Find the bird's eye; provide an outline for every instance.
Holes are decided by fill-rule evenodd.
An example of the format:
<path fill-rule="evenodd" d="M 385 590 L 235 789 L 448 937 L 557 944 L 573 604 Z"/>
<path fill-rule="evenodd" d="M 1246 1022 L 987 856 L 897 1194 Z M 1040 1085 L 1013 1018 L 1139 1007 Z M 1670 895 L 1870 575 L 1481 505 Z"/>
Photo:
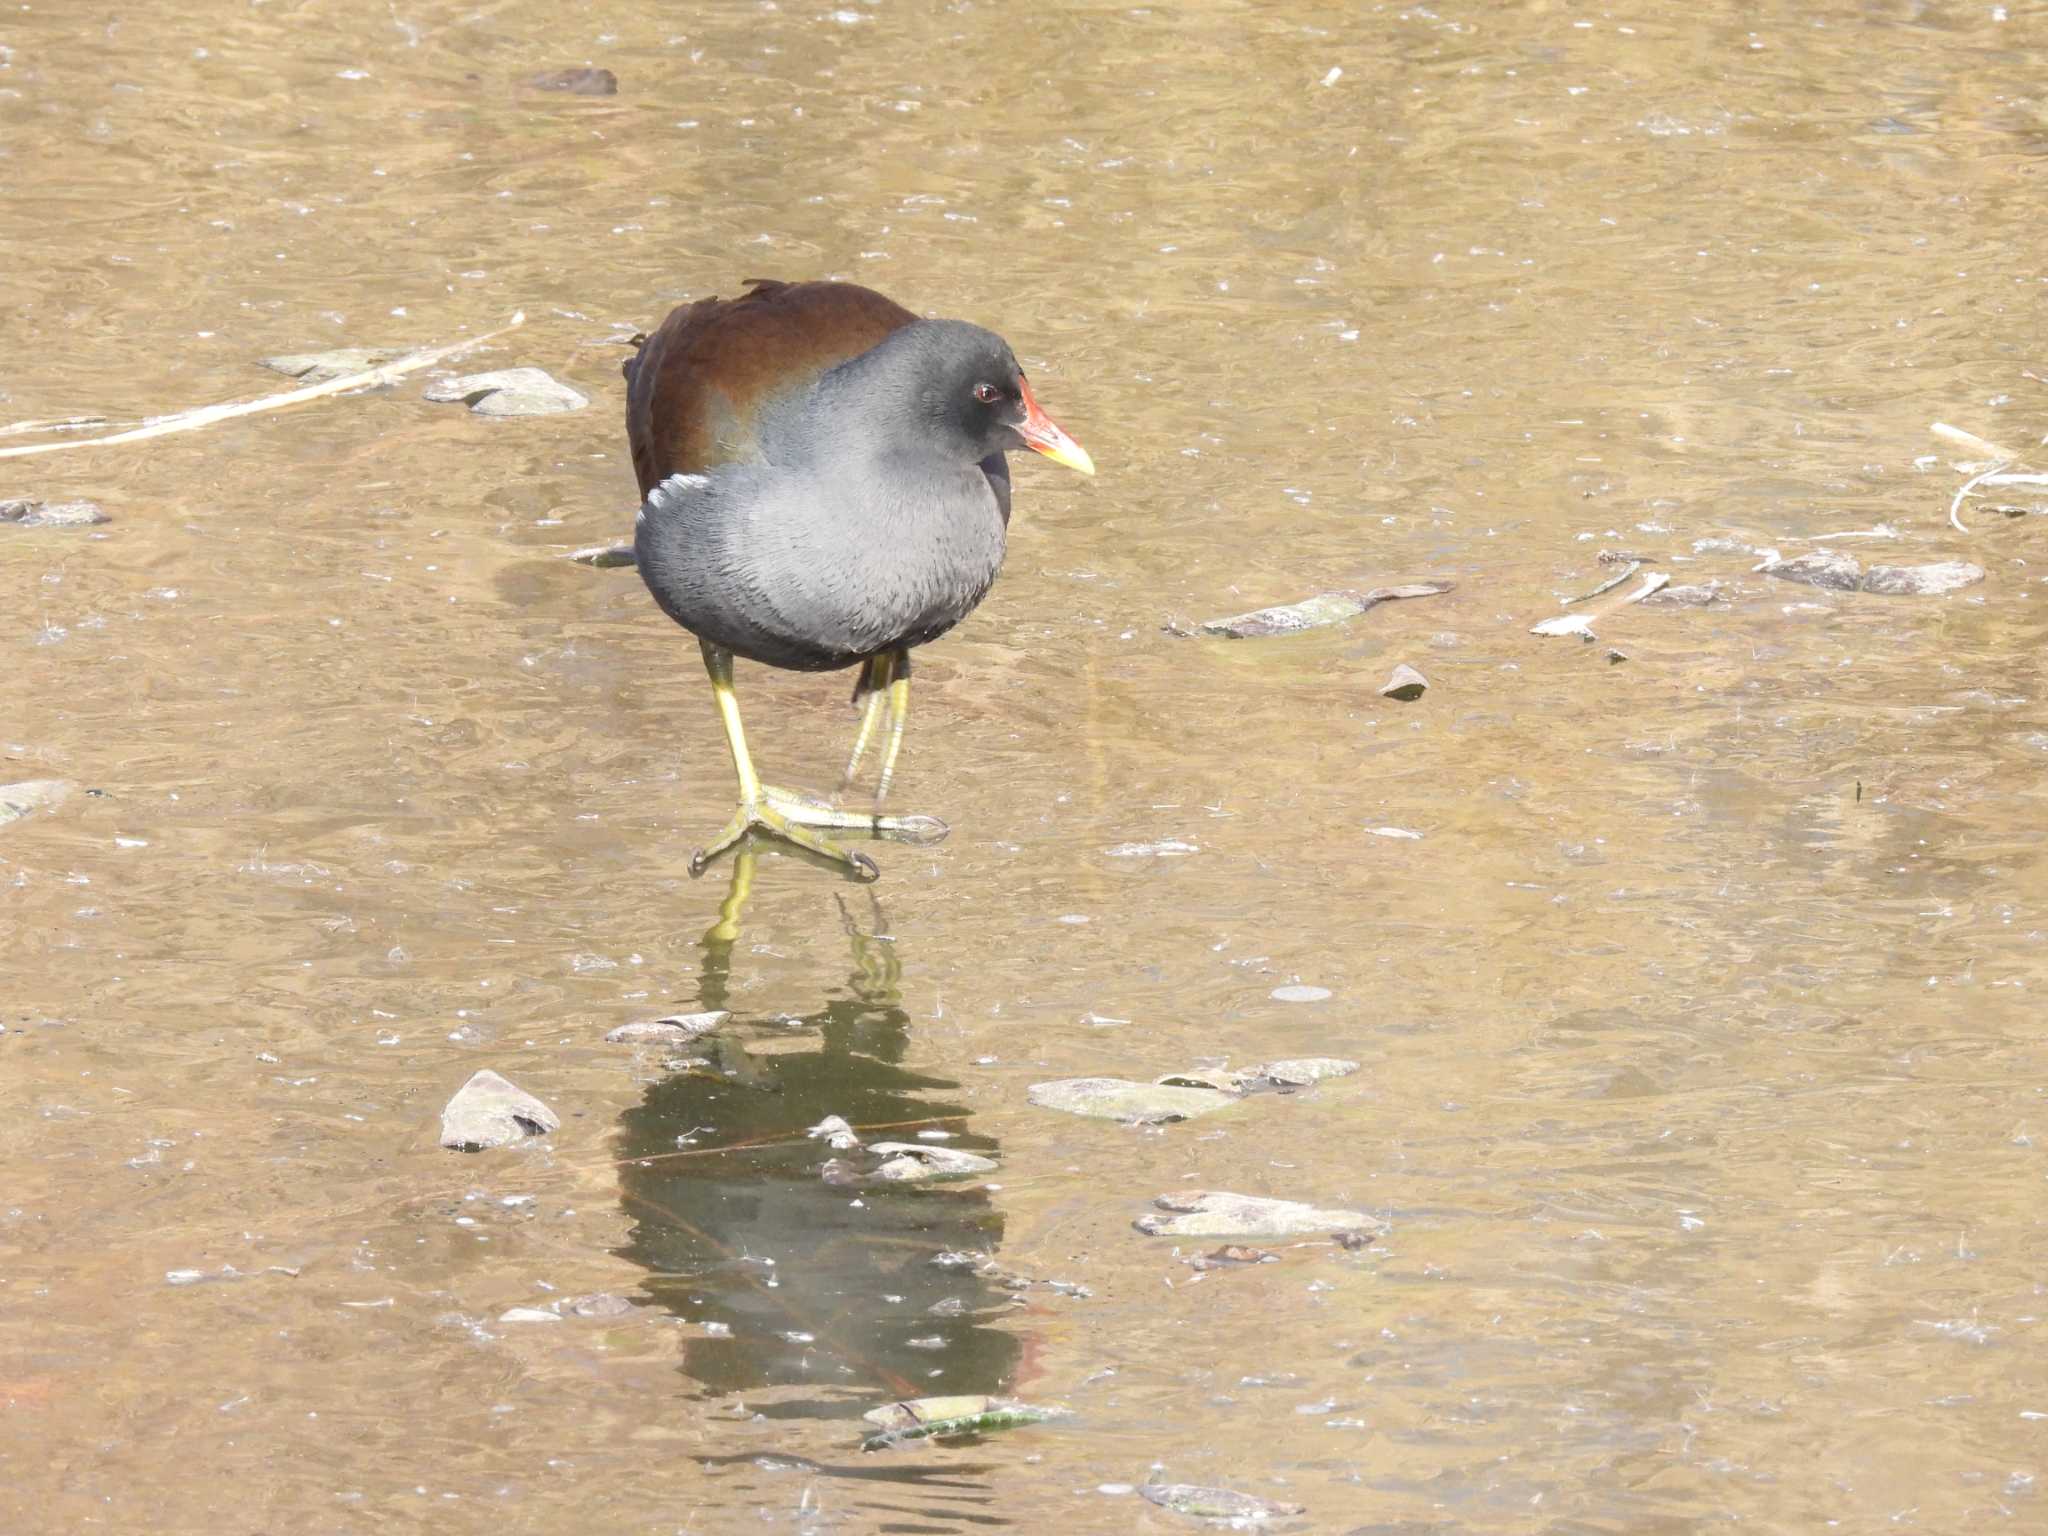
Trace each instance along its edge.
<path fill-rule="evenodd" d="M 998 397 L 1000 392 L 992 383 L 982 382 L 975 385 L 973 389 L 973 397 L 982 404 L 992 404 Z"/>

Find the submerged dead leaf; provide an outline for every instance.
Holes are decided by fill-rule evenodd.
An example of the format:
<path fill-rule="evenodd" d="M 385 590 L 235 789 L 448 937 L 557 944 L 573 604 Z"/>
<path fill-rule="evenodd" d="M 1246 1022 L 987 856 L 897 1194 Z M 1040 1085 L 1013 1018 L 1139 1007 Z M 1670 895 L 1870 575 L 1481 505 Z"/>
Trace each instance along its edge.
<path fill-rule="evenodd" d="M 1018 1400 L 979 1395 L 961 1395 L 902 1400 L 866 1412 L 862 1418 L 877 1429 L 863 1443 L 863 1450 L 879 1450 L 909 1440 L 983 1434 L 1069 1416 L 1071 1410 L 1059 1405 L 1032 1405 Z"/>
<path fill-rule="evenodd" d="M 1791 559 L 1767 561 L 1761 568 L 1765 574 L 1781 580 L 1834 590 L 1855 591 L 1862 580 L 1862 567 L 1855 558 L 1839 551 L 1814 551 Z"/>
<path fill-rule="evenodd" d="M 490 1069 L 480 1069 L 457 1091 L 442 1111 L 441 1145 L 450 1149 L 471 1151 L 504 1146 L 530 1136 L 546 1135 L 560 1128 L 560 1118 L 549 1106 Z"/>
<path fill-rule="evenodd" d="M 618 93 L 618 81 L 616 75 L 608 69 L 590 66 L 577 66 L 538 73 L 527 78 L 526 84 L 534 89 L 590 96 L 610 96 Z"/>
<path fill-rule="evenodd" d="M 1141 1083 L 1111 1078 L 1081 1078 L 1033 1084 L 1027 1092 L 1031 1103 L 1080 1115 L 1143 1124 L 1169 1123 L 1204 1115 L 1237 1102 L 1237 1094 L 1205 1086 L 1177 1086 L 1167 1083 Z"/>
<path fill-rule="evenodd" d="M 573 551 L 567 558 L 575 562 L 598 568 L 610 568 L 636 565 L 638 559 L 633 545 L 621 544 L 590 546 Z"/>
<path fill-rule="evenodd" d="M 1153 1204 L 1166 1215 L 1147 1214 L 1136 1219 L 1135 1226 L 1148 1235 L 1173 1237 L 1302 1235 L 1343 1230 L 1384 1231 L 1385 1224 L 1372 1216 L 1353 1210 L 1319 1208 L 1300 1202 L 1215 1191 L 1181 1191 L 1158 1196 Z"/>
<path fill-rule="evenodd" d="M 0 826 L 21 819 L 35 812 L 51 809 L 64 803 L 75 791 L 76 785 L 67 780 L 43 779 L 0 785 Z"/>
<path fill-rule="evenodd" d="M 1229 1267 L 1278 1262 L 1280 1256 L 1267 1250 L 1240 1244 L 1227 1244 L 1208 1253 L 1187 1259 L 1189 1266 L 1199 1271 Z"/>
<path fill-rule="evenodd" d="M 1888 595 L 1941 595 L 1984 581 L 1986 573 L 1982 567 L 1963 561 L 1945 561 L 1913 566 L 1872 565 L 1863 575 L 1861 589 L 1865 592 Z"/>
<path fill-rule="evenodd" d="M 1257 1083 L 1281 1086 L 1304 1086 L 1326 1079 L 1343 1077 L 1356 1073 L 1361 1064 L 1349 1059 L 1322 1057 L 1306 1057 L 1278 1060 L 1249 1070 L 1242 1076 Z"/>
<path fill-rule="evenodd" d="M 1145 1484 L 1137 1490 L 1149 1502 L 1177 1513 L 1205 1520 L 1249 1523 L 1304 1513 L 1303 1505 L 1268 1500 L 1229 1489 L 1183 1484 Z"/>
<path fill-rule="evenodd" d="M 1309 629 L 1345 622 L 1386 601 L 1434 596 L 1453 590 L 1448 582 L 1417 582 L 1362 591 L 1340 591 L 1324 593 L 1296 602 L 1206 621 L 1199 625 L 1199 633 L 1230 638 L 1256 638 L 1296 633 Z"/>
<path fill-rule="evenodd" d="M 730 1016 L 726 1010 L 712 1010 L 698 1013 L 673 1015 L 619 1025 L 607 1033 L 604 1038 L 609 1043 L 683 1043 L 713 1031 Z"/>
<path fill-rule="evenodd" d="M 263 366 L 308 385 L 317 384 L 366 371 L 406 356 L 408 349 L 389 347 L 347 347 L 318 352 L 272 356 L 261 360 Z"/>

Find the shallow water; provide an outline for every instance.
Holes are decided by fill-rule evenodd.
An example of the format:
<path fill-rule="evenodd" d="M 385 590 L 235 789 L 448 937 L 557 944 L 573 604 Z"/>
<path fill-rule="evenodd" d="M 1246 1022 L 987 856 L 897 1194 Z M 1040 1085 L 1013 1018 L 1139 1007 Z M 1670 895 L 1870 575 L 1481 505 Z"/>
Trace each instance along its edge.
<path fill-rule="evenodd" d="M 143 416 L 287 387 L 256 358 L 338 345 L 430 346 L 528 317 L 462 366 L 540 365 L 593 398 L 577 415 L 490 422 L 401 385 L 145 443 L 0 462 L 0 494 L 97 499 L 115 520 L 96 531 L 0 529 L 0 782 L 59 777 L 96 792 L 2 829 L 0 1507 L 7 1530 L 1155 1530 L 1194 1528 L 1118 1489 L 1152 1479 L 1226 1485 L 1307 1506 L 1300 1530 L 1493 1532 L 2037 1528 L 2048 1408 L 2041 1352 L 2047 947 L 2040 527 L 1972 503 L 1958 534 L 1940 418 L 2026 450 L 2048 429 L 2040 200 L 2048 150 L 2048 28 L 2024 6 L 1326 7 L 444 5 L 184 7 L 146 1 L 109 13 L 36 5 L 0 21 L 0 420 Z M 1022 463 L 1006 574 L 978 614 L 922 656 L 898 804 L 953 823 L 937 848 L 880 847 L 872 892 L 771 850 L 692 882 L 686 859 L 728 812 L 732 784 L 694 650 L 632 577 L 561 558 L 630 528 L 619 343 L 676 302 L 755 274 L 843 276 L 1002 329 L 1102 475 Z M 1201 1273 L 1130 1225 L 1155 1194 L 1193 1186 L 1353 1206 L 1392 1223 L 1366 1250 L 1273 1242 L 1281 1262 Z M 1359 1075 L 1151 1131 L 1030 1106 L 1030 1083 L 1317 1054 L 1356 1058 Z M 990 1179 L 914 1192 L 832 1186 L 803 1127 L 832 1112 L 1001 1158 Z M 742 670 L 755 752 L 782 779 L 828 789 L 853 726 L 842 681 Z M 855 1414 L 906 1391 L 1002 1391 L 1075 1409 L 1071 1423 L 863 1455 Z M 1948 598 L 1889 598 L 1785 585 L 1707 539 L 1900 563 L 1963 557 L 1989 577 Z M 1456 589 L 1289 640 L 1184 639 L 1167 626 L 1326 591 L 1425 578 Z M 466 1157 L 436 1146 L 439 1105 L 477 1067 L 501 1070 L 563 1115 L 547 1141 Z M 1589 644 L 1527 632 L 1606 576 L 1603 548 L 1725 589 L 1714 608 L 1626 608 Z M 619 1022 L 719 1005 L 735 1018 L 687 1069 L 602 1039 Z M 543 95 L 521 80 L 582 61 L 619 73 L 615 98 Z M 633 1299 L 625 1314 L 501 1324 L 502 1313 L 599 1292 Z M 1036 1286 L 929 1265 L 937 1250 L 975 1248 Z M 1375 693 L 1402 659 L 1432 682 L 1415 704 Z"/>

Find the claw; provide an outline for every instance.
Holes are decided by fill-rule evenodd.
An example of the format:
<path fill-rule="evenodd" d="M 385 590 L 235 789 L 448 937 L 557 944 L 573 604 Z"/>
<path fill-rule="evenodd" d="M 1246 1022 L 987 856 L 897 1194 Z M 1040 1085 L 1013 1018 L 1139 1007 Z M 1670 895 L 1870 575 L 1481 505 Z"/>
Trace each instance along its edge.
<path fill-rule="evenodd" d="M 882 817 L 876 819 L 889 824 L 888 832 L 900 841 L 921 845 L 935 844 L 949 835 L 951 826 L 944 821 L 930 815 L 913 814 L 900 816 Z"/>

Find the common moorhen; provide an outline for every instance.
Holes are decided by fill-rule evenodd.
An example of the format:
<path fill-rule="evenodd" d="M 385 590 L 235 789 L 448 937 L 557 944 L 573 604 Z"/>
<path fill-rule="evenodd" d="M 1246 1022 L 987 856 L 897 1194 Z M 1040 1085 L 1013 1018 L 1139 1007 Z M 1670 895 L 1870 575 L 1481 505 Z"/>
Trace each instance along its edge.
<path fill-rule="evenodd" d="M 942 635 L 973 609 L 994 582 L 1004 555 L 1011 491 L 1005 451 L 1025 446 L 1089 475 L 1091 458 L 1041 410 L 1010 347 L 992 332 L 955 320 L 922 320 L 881 294 L 851 283 L 750 280 L 740 298 L 709 298 L 675 309 L 626 363 L 628 436 L 643 503 L 635 523 L 637 566 L 660 608 L 698 638 L 738 777 L 739 807 L 717 837 L 691 859 L 693 875 L 755 827 L 876 879 L 874 862 L 823 835 L 833 829 L 933 840 L 948 830 L 936 817 L 880 815 L 907 721 L 910 649 Z M 809 672 L 860 666 L 854 699 L 866 705 L 841 789 L 848 787 L 885 708 L 889 719 L 873 812 L 852 811 L 760 782 L 747 750 L 734 688 L 733 657 Z"/>

